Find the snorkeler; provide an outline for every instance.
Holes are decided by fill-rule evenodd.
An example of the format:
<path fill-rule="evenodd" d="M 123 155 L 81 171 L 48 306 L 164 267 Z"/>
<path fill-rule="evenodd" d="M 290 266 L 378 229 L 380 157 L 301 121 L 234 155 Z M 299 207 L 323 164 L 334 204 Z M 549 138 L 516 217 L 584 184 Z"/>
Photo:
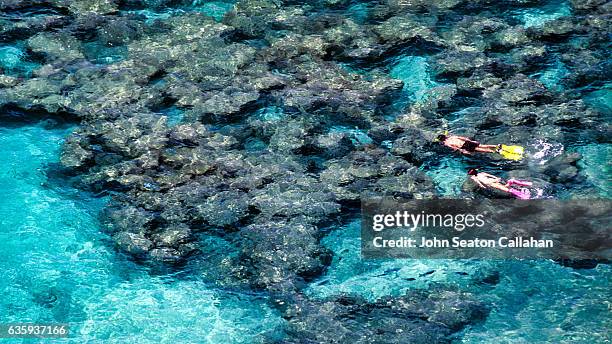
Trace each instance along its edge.
<path fill-rule="evenodd" d="M 511 160 L 522 160 L 524 148 L 520 146 L 510 146 L 502 144 L 494 145 L 485 145 L 469 138 L 455 135 L 448 135 L 445 133 L 437 136 L 436 140 L 448 147 L 458 151 L 464 154 L 470 155 L 474 152 L 489 153 L 499 153 L 503 158 Z"/>
<path fill-rule="evenodd" d="M 473 152 L 492 153 L 496 153 L 500 149 L 500 145 L 484 145 L 477 141 L 462 136 L 441 134 L 437 136 L 437 140 L 447 147 L 457 150 L 465 154 L 472 154 Z"/>
<path fill-rule="evenodd" d="M 531 182 L 522 180 L 510 179 L 505 182 L 500 178 L 484 172 L 479 172 L 475 169 L 470 169 L 467 174 L 471 176 L 470 179 L 472 180 L 479 186 L 484 189 L 496 189 L 508 193 L 517 198 L 522 199 L 530 199 L 531 195 L 530 191 L 527 188 L 519 189 L 510 188 L 515 185 L 520 186 L 532 186 Z"/>

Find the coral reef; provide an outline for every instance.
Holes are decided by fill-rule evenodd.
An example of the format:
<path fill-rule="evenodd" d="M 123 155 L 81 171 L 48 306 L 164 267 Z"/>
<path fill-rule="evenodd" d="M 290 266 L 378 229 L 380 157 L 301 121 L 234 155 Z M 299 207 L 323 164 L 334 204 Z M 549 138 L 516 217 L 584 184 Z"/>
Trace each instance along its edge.
<path fill-rule="evenodd" d="M 440 196 L 423 167 L 437 164 L 444 151 L 431 140 L 446 128 L 490 143 L 519 142 L 534 144 L 533 137 L 548 142 L 610 142 L 610 129 L 603 113 L 582 101 L 582 95 L 609 81 L 608 38 L 610 31 L 609 4 L 604 1 L 570 1 L 573 10 L 584 15 L 558 18 L 527 29 L 519 21 L 490 16 L 518 4 L 531 7 L 543 1 L 392 1 L 362 2 L 367 9 L 360 20 L 340 13 L 349 6 L 349 1 L 240 1 L 221 19 L 194 12 L 180 12 L 150 20 L 130 10 L 151 7 L 161 10 L 189 5 L 183 1 L 98 0 L 94 1 L 0 1 L 3 18 L 43 7 L 47 10 L 26 19 L 0 19 L 0 43 L 21 42 L 24 48 L 19 58 L 37 64 L 30 76 L 12 75 L 7 66 L 0 65 L 0 107 L 11 111 L 79 121 L 79 127 L 65 140 L 61 160 L 64 176 L 79 188 L 114 197 L 102 216 L 116 247 L 144 264 L 160 264 L 178 269 L 198 257 L 213 255 L 200 269 L 219 286 L 263 291 L 273 295 L 289 324 L 287 342 L 447 342 L 453 333 L 486 317 L 486 306 L 452 291 L 410 294 L 369 303 L 352 296 L 323 300 L 308 299 L 300 293 L 306 284 L 324 273 L 333 255 L 319 242 L 331 225 L 355 215 L 361 197 L 379 196 L 429 198 Z M 593 189 L 578 166 L 580 155 L 565 152 L 528 170 L 528 162 L 491 162 L 500 164 L 512 175 L 526 175 L 550 186 L 552 196 L 572 186 L 578 194 L 588 195 Z M 427 59 L 436 85 L 423 91 L 423 96 L 398 108 L 397 99 L 407 97 L 405 83 L 388 75 L 394 61 L 410 54 Z M 568 72 L 549 87 L 537 77 L 552 62 L 562 63 Z M 236 251 L 211 253 L 203 237 L 220 237 L 232 244 Z M 184 118 L 175 125 L 169 124 L 169 108 L 180 109 Z M 355 129 L 369 139 L 359 141 L 352 132 L 333 130 L 337 125 Z"/>

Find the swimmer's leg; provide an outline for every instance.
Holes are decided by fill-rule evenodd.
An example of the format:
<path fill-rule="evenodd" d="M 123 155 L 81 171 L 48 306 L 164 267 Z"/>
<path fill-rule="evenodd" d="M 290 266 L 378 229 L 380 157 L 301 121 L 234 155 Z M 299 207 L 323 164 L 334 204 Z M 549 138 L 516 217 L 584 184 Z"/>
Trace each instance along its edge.
<path fill-rule="evenodd" d="M 486 145 L 481 145 L 477 147 L 476 146 L 475 151 L 485 153 L 496 153 L 497 151 L 497 150 L 496 146 Z"/>
<path fill-rule="evenodd" d="M 533 184 L 533 183 L 528 181 L 522 180 L 513 179 L 509 179 L 506 185 L 509 186 L 515 185 L 522 186 L 532 186 Z"/>
<path fill-rule="evenodd" d="M 509 189 L 509 191 L 508 192 L 518 199 L 530 199 L 531 197 L 529 190 L 525 189 L 520 190 L 514 189 Z"/>

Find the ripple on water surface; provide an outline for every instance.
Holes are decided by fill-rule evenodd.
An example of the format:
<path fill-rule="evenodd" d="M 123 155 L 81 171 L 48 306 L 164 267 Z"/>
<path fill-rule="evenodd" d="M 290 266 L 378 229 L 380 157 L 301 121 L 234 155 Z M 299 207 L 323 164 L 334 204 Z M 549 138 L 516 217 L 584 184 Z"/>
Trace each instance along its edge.
<path fill-rule="evenodd" d="M 50 185 L 45 174 L 47 164 L 57 163 L 62 141 L 71 129 L 45 130 L 40 126 L 0 127 L 0 178 L 0 252 L 4 253 L 0 265 L 3 277 L 0 281 L 0 311 L 3 323 L 18 322 L 51 322 L 70 323 L 75 337 L 66 341 L 78 343 L 85 342 L 126 343 L 138 333 L 140 343 L 174 342 L 179 343 L 227 343 L 252 342 L 257 335 L 273 332 L 281 325 L 278 315 L 261 299 L 248 296 L 226 294 L 208 288 L 203 282 L 196 280 L 179 280 L 167 277 L 153 277 L 141 268 L 115 253 L 100 229 L 96 214 L 104 204 L 104 200 L 89 198 L 73 190 Z"/>

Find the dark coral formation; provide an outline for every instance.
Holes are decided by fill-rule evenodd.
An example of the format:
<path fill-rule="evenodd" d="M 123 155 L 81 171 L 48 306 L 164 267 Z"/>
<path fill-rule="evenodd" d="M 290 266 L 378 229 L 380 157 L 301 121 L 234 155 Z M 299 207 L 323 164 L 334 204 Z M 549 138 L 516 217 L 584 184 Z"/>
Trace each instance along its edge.
<path fill-rule="evenodd" d="M 608 80 L 609 5 L 602 1 L 571 1 L 573 10 L 581 15 L 558 18 L 538 27 L 524 28 L 520 21 L 493 15 L 520 5 L 532 7 L 544 1 L 379 1 L 360 4 L 368 9 L 363 16 L 349 16 L 349 1 L 239 1 L 221 22 L 200 13 L 186 11 L 151 21 L 135 10 L 150 7 L 160 11 L 188 6 L 190 1 L 85 0 L 81 1 L 0 1 L 0 9 L 7 17 L 0 22 L 1 42 L 23 42 L 26 59 L 41 64 L 30 76 L 0 75 L 0 106 L 23 112 L 77 118 L 81 126 L 66 140 L 61 160 L 67 176 L 82 189 L 113 195 L 113 201 L 103 216 L 109 233 L 120 249 L 139 260 L 178 266 L 203 256 L 202 273 L 223 287 L 245 287 L 282 294 L 284 315 L 290 321 L 289 342 L 357 341 L 429 343 L 448 341 L 449 335 L 487 315 L 481 304 L 450 292 L 427 295 L 412 295 L 370 303 L 350 297 L 321 301 L 304 299 L 297 293 L 311 280 L 324 273 L 332 254 L 319 243 L 325 228 L 355 214 L 360 197 L 375 196 L 436 198 L 436 188 L 421 167 L 436 164 L 442 151 L 430 141 L 439 130 L 450 127 L 449 118 L 462 111 L 464 133 L 493 143 L 526 141 L 535 136 L 554 143 L 575 140 L 609 141 L 609 128 L 599 112 L 580 101 L 581 95 Z M 389 77 L 390 60 L 406 55 L 427 56 L 439 85 L 430 89 L 422 100 L 398 107 L 395 100 L 406 96 L 402 81 Z M 562 191 L 569 182 L 588 188 L 576 166 L 579 155 L 563 155 L 533 170 L 529 176 L 550 184 L 553 192 Z M 556 61 L 570 71 L 552 87 L 537 79 L 537 73 Z M 205 238 L 220 237 L 229 245 L 225 252 L 213 251 Z M 507 163 L 512 175 L 526 174 L 525 163 Z M 45 8 L 26 20 L 10 19 L 13 14 Z M 347 130 L 333 130 L 337 126 L 358 129 L 366 142 Z M 339 333 L 327 333 L 330 322 Z M 361 327 L 373 318 L 378 322 Z M 171 120 L 178 112 L 183 119 Z"/>

